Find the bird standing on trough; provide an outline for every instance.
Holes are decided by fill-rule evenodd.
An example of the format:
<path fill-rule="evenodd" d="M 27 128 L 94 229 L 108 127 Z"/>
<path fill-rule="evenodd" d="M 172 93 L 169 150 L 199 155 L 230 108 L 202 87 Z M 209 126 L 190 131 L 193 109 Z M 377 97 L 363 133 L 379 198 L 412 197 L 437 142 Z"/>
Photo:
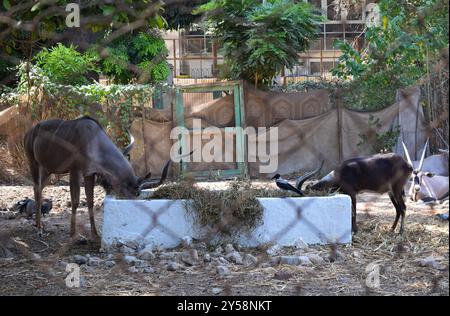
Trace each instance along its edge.
<path fill-rule="evenodd" d="M 301 196 L 304 196 L 304 193 L 302 191 L 302 187 L 303 183 L 312 177 L 320 171 L 323 166 L 324 162 L 325 161 L 322 161 L 320 166 L 314 170 L 309 172 L 298 178 L 297 178 L 295 187 L 290 184 L 287 180 L 282 178 L 280 174 L 277 174 L 271 178 L 276 180 L 275 182 L 278 187 L 283 190 L 291 191 L 295 192 Z"/>
<path fill-rule="evenodd" d="M 301 196 L 304 196 L 304 194 L 299 190 L 290 184 L 287 180 L 282 178 L 280 174 L 276 174 L 273 178 L 272 176 L 272 181 L 273 179 L 277 180 L 275 182 L 278 187 L 283 190 L 287 191 L 291 191 L 295 192 Z"/>

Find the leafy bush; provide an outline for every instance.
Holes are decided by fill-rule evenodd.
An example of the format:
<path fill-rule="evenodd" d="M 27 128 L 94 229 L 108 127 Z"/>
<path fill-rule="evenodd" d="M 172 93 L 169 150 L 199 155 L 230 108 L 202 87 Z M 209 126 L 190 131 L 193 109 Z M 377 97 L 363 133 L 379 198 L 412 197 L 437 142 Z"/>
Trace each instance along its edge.
<path fill-rule="evenodd" d="M 397 1 L 381 0 L 379 4 L 381 19 L 380 25 L 369 27 L 365 33 L 366 41 L 368 45 L 367 49 L 361 52 L 357 51 L 348 43 L 340 42 L 337 46 L 343 53 L 336 67 L 333 71 L 334 75 L 344 80 L 352 79 L 350 87 L 352 93 L 347 96 L 347 102 L 353 104 L 353 108 L 375 110 L 395 102 L 395 90 L 414 84 L 420 79 L 427 75 L 429 69 L 430 61 L 439 56 L 442 49 L 448 47 L 448 0 L 418 0 L 414 1 L 404 0 Z"/>
<path fill-rule="evenodd" d="M 38 67 L 42 69 L 42 73 L 49 78 L 52 82 L 67 85 L 80 85 L 89 83 L 89 81 L 86 77 L 90 71 L 96 71 L 97 69 L 95 65 L 96 61 L 96 55 L 89 53 L 83 54 L 77 51 L 73 45 L 67 47 L 60 43 L 57 44 L 57 45 L 49 49 L 44 49 L 36 55 L 34 59 Z"/>
<path fill-rule="evenodd" d="M 318 23 L 322 20 L 321 16 L 314 11 L 313 7 L 303 1 L 281 0 L 269 0 L 263 3 L 257 0 L 245 0 L 241 1 L 227 0 L 213 0 L 202 6 L 195 12 L 206 13 L 206 17 L 217 38 L 222 44 L 222 53 L 225 59 L 225 64 L 222 68 L 222 76 L 232 79 L 245 79 L 254 82 L 256 86 L 259 84 L 270 85 L 272 80 L 284 67 L 293 68 L 298 62 L 298 53 L 305 51 L 309 48 L 310 41 L 318 35 Z"/>
<path fill-rule="evenodd" d="M 33 66 L 28 69 L 25 62 L 18 67 L 19 84 L 15 90 L 0 94 L 0 100 L 7 102 L 9 106 L 24 106 L 21 96 L 27 96 L 29 111 L 34 119 L 41 120 L 48 117 L 56 117 L 64 119 L 72 119 L 81 115 L 94 115 L 106 129 L 119 144 L 127 142 L 125 129 L 129 128 L 133 118 L 133 106 L 140 105 L 151 101 L 154 90 L 153 86 L 136 84 L 130 85 L 111 85 L 105 86 L 97 83 L 86 85 L 64 85 L 52 82 L 39 67 Z M 98 105 L 105 105 L 106 112 Z"/>

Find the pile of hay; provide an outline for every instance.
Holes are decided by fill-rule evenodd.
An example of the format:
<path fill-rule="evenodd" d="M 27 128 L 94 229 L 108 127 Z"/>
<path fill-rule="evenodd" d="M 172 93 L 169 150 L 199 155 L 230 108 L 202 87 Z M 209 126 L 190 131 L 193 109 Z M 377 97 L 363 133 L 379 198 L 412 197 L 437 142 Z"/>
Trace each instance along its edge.
<path fill-rule="evenodd" d="M 201 226 L 226 235 L 231 236 L 240 232 L 247 232 L 258 226 L 262 222 L 263 209 L 257 199 L 250 182 L 241 180 L 233 182 L 228 189 L 220 191 L 213 191 L 199 187 L 191 180 L 185 180 L 178 182 L 164 185 L 157 189 L 151 197 L 151 199 L 185 199 L 193 202 L 184 204 L 187 212 L 195 214 Z"/>

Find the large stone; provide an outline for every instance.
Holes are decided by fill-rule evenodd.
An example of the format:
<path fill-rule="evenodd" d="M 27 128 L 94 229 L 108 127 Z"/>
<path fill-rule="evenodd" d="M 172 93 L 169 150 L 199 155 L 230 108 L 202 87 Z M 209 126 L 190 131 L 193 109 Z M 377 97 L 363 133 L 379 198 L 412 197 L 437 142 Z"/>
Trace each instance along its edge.
<path fill-rule="evenodd" d="M 150 246 L 148 246 L 138 252 L 138 258 L 144 260 L 154 260 L 156 257 L 152 250 L 152 247 Z"/>
<path fill-rule="evenodd" d="M 325 263 L 324 259 L 319 255 L 314 253 L 306 253 L 305 255 L 313 264 L 320 265 Z"/>
<path fill-rule="evenodd" d="M 258 263 L 258 259 L 254 256 L 250 254 L 244 254 L 243 259 L 243 264 L 246 266 L 256 265 Z"/>
<path fill-rule="evenodd" d="M 100 266 L 102 262 L 102 260 L 100 258 L 96 257 L 90 257 L 88 260 L 87 264 L 90 266 L 95 266 L 93 267 Z"/>
<path fill-rule="evenodd" d="M 443 257 L 429 256 L 428 257 L 420 259 L 419 261 L 419 265 L 423 267 L 429 267 L 438 270 L 446 270 L 446 267 L 440 262 L 444 259 Z"/>
<path fill-rule="evenodd" d="M 87 257 L 80 255 L 74 255 L 73 260 L 76 264 L 81 265 L 86 264 L 88 259 L 87 258 Z"/>
<path fill-rule="evenodd" d="M 128 264 L 132 265 L 133 264 L 138 260 L 135 256 L 127 255 L 123 257 L 123 261 Z"/>
<path fill-rule="evenodd" d="M 236 264 L 240 265 L 243 264 L 243 260 L 241 255 L 236 251 L 234 251 L 230 253 L 224 257 L 229 261 Z"/>
<path fill-rule="evenodd" d="M 181 256 L 181 261 L 189 266 L 192 266 L 197 264 L 199 259 L 198 256 L 197 250 L 193 249 L 192 249 L 184 252 L 183 253 Z"/>
<path fill-rule="evenodd" d="M 300 257 L 298 256 L 281 256 L 280 259 L 280 264 L 293 265 L 299 265 L 300 263 Z"/>
<path fill-rule="evenodd" d="M 231 273 L 229 269 L 228 268 L 228 267 L 221 265 L 217 266 L 216 269 L 217 273 L 221 276 L 226 276 L 230 274 Z"/>
<path fill-rule="evenodd" d="M 227 254 L 231 254 L 229 253 L 235 252 L 235 250 L 232 244 L 227 244 L 225 247 L 225 253 Z"/>

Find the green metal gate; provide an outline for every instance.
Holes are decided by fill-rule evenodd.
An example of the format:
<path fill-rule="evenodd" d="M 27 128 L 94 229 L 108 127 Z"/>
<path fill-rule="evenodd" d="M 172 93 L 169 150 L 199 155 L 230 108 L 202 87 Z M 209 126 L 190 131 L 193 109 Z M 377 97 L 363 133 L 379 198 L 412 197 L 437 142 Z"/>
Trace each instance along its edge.
<path fill-rule="evenodd" d="M 209 92 L 213 93 L 214 98 L 217 98 L 219 92 L 233 92 L 234 106 L 235 127 L 239 127 L 235 131 L 235 141 L 236 162 L 237 166 L 235 169 L 219 170 L 214 171 L 215 176 L 220 177 L 242 176 L 247 177 L 248 173 L 246 154 L 246 146 L 245 137 L 243 130 L 245 119 L 243 81 L 231 81 L 227 82 L 220 82 L 182 86 L 176 87 L 176 104 L 175 115 L 177 126 L 185 128 L 185 109 L 183 93 L 202 93 Z M 185 147 L 187 146 L 185 134 L 181 132 L 178 136 L 180 147 L 179 152 L 186 153 Z M 207 177 L 211 175 L 211 171 L 193 171 L 189 173 L 196 177 Z M 183 177 L 188 171 L 188 162 L 181 160 L 180 165 L 180 173 Z M 189 129 L 190 134 L 194 132 L 194 129 Z"/>

